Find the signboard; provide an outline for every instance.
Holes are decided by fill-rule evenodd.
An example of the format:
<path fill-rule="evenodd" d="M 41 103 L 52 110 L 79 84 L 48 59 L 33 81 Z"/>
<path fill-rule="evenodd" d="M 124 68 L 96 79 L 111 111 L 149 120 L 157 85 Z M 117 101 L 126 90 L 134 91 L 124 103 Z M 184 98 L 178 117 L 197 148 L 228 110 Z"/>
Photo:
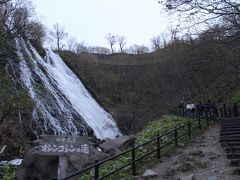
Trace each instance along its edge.
<path fill-rule="evenodd" d="M 42 155 L 56 155 L 60 156 L 64 155 L 89 154 L 90 150 L 88 141 L 88 137 L 79 137 L 65 136 L 45 135 L 43 136 L 41 136 L 39 142 L 38 140 L 39 146 L 39 154 Z"/>

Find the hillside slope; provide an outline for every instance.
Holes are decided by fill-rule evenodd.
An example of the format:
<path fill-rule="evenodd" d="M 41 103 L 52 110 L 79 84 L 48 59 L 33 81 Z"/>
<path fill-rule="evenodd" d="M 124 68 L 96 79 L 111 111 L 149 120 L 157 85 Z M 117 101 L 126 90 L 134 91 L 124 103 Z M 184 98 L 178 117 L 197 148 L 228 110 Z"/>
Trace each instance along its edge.
<path fill-rule="evenodd" d="M 116 119 L 121 129 L 126 133 L 133 133 L 141 130 L 148 121 L 157 116 L 162 114 L 171 108 L 176 107 L 181 100 L 185 101 L 200 100 L 204 101 L 210 98 L 216 101 L 227 94 L 233 89 L 238 86 L 239 73 L 233 70 L 232 64 L 226 62 L 225 56 L 228 56 L 227 62 L 234 62 L 234 66 L 239 65 L 239 61 L 234 61 L 236 54 L 231 58 L 227 54 L 223 55 L 217 53 L 223 48 L 217 44 L 199 45 L 197 41 L 194 45 L 184 41 L 178 40 L 157 52 L 140 55 L 115 54 L 111 55 L 86 54 L 76 55 L 70 52 L 65 51 L 60 54 L 68 65 L 82 80 L 89 89 L 103 105 L 106 109 L 110 111 Z"/>

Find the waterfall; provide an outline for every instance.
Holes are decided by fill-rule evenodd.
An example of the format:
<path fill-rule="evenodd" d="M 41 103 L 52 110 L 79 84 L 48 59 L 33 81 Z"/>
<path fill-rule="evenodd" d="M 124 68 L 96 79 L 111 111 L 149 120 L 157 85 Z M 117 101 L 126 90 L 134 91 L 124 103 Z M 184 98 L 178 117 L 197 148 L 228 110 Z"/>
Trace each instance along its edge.
<path fill-rule="evenodd" d="M 96 137 L 100 139 L 110 138 L 113 139 L 121 134 L 113 117 L 102 108 L 91 95 L 84 86 L 83 84 L 77 77 L 66 65 L 59 55 L 55 54 L 52 50 L 46 49 L 46 57 L 43 59 L 33 47 L 30 43 L 26 43 L 21 39 L 17 39 L 16 42 L 17 53 L 20 60 L 19 69 L 20 67 L 20 77 L 24 87 L 28 90 L 29 94 L 36 104 L 33 113 L 33 120 L 31 126 L 31 128 L 35 130 L 37 134 L 50 134 L 63 135 L 63 134 L 76 136 L 83 135 L 87 135 L 89 127 L 92 129 Z"/>

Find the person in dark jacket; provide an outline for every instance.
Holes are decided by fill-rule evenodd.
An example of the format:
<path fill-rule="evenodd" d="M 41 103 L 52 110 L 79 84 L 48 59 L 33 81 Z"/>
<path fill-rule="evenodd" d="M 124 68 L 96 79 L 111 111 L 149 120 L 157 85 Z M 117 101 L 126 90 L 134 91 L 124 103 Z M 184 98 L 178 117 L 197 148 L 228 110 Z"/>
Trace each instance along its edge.
<path fill-rule="evenodd" d="M 204 106 L 200 100 L 196 107 L 197 111 L 197 115 L 200 117 L 204 116 L 203 115 L 204 110 Z"/>
<path fill-rule="evenodd" d="M 184 114 L 184 105 L 183 101 L 181 101 L 178 107 L 179 111 L 179 114 L 182 115 Z"/>

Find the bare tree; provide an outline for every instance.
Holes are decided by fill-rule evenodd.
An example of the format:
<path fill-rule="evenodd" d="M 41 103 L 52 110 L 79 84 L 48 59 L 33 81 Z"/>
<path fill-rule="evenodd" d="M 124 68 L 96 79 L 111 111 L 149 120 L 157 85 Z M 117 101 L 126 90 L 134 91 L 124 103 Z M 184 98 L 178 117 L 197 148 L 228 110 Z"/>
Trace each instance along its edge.
<path fill-rule="evenodd" d="M 67 42 L 68 50 L 74 52 L 76 47 L 77 42 L 76 38 L 72 37 L 71 37 L 67 39 Z"/>
<path fill-rule="evenodd" d="M 89 53 L 89 49 L 84 41 L 81 42 L 76 44 L 75 52 L 78 54 L 82 54 L 83 53 L 84 54 L 85 52 L 85 54 L 88 53 Z"/>
<path fill-rule="evenodd" d="M 108 42 L 110 46 L 112 53 L 114 53 L 114 48 L 113 47 L 116 42 L 116 37 L 110 33 L 108 33 L 105 37 L 105 38 Z"/>
<path fill-rule="evenodd" d="M 149 48 L 147 46 L 134 44 L 135 45 L 130 46 L 128 50 L 128 53 L 133 54 L 143 54 L 149 52 Z"/>
<path fill-rule="evenodd" d="M 88 49 L 90 53 L 103 54 L 110 54 L 111 53 L 110 49 L 109 49 L 105 47 L 94 46 L 92 47 L 88 47 Z"/>
<path fill-rule="evenodd" d="M 62 42 L 67 36 L 68 35 L 65 31 L 64 27 L 57 23 L 53 25 L 53 30 L 51 31 L 51 35 L 55 38 L 56 42 L 57 48 L 58 51 L 62 49 L 63 45 Z"/>
<path fill-rule="evenodd" d="M 117 43 L 119 44 L 120 52 L 123 53 L 124 52 L 123 49 L 126 44 L 126 37 L 119 35 L 117 35 L 116 38 Z"/>
<path fill-rule="evenodd" d="M 152 45 L 152 46 L 154 50 L 156 50 L 160 49 L 161 45 L 161 37 L 159 36 L 155 36 L 150 40 Z"/>
<path fill-rule="evenodd" d="M 164 1 L 158 2 L 164 5 L 167 11 L 180 13 L 179 14 L 179 18 L 180 16 L 190 27 L 195 25 L 198 24 L 207 23 L 208 25 L 214 23 L 219 23 L 219 20 L 223 20 L 227 22 L 233 27 L 238 29 L 239 32 L 240 28 L 240 1 L 238 0 L 173 0 L 162 0 Z"/>
<path fill-rule="evenodd" d="M 30 19 L 32 8 L 31 4 L 27 4 L 21 0 L 17 0 L 10 3 L 10 1 L 1 1 L 0 6 L 0 37 L 10 38 L 14 38 L 18 35 L 25 31 L 28 27 L 28 23 L 30 22 Z"/>

